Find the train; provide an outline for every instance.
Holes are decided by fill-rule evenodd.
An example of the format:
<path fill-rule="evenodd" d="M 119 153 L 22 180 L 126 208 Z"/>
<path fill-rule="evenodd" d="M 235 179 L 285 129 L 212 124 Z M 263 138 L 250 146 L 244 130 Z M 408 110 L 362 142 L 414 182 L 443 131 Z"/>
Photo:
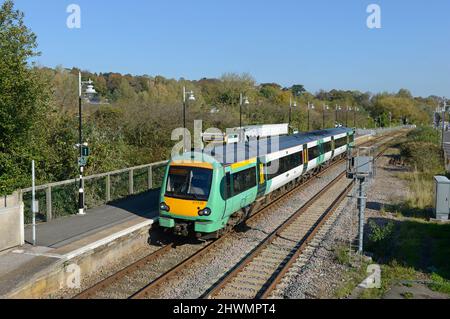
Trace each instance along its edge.
<path fill-rule="evenodd" d="M 355 143 L 355 132 L 352 128 L 341 127 L 278 137 L 258 138 L 240 143 L 217 145 L 201 150 L 195 150 L 173 157 L 169 161 L 164 174 L 160 196 L 159 215 L 159 226 L 168 231 L 172 231 L 175 235 L 188 237 L 193 236 L 204 239 L 218 238 L 246 220 L 255 212 L 314 174 L 332 162 L 345 156 Z"/>

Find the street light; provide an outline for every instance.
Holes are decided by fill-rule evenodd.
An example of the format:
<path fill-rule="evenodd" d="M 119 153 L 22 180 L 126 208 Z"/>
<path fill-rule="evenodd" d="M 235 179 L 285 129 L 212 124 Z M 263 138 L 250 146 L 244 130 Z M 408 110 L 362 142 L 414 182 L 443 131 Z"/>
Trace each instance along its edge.
<path fill-rule="evenodd" d="M 186 151 L 186 114 L 187 100 L 190 101 L 195 101 L 196 99 L 193 91 L 186 91 L 186 87 L 184 85 L 183 88 L 183 149 L 185 153 Z"/>
<path fill-rule="evenodd" d="M 329 110 L 329 106 L 324 104 L 323 107 L 323 129 L 325 129 L 325 112 Z"/>
<path fill-rule="evenodd" d="M 297 107 L 297 102 L 292 100 L 292 96 L 290 99 L 289 112 L 289 128 L 291 127 L 292 117 L 292 107 Z"/>
<path fill-rule="evenodd" d="M 356 126 L 356 112 L 359 112 L 360 111 L 359 107 L 355 107 L 354 110 L 354 126 L 356 129 L 357 124 Z"/>
<path fill-rule="evenodd" d="M 445 115 L 447 106 L 446 102 L 446 98 L 444 96 L 442 99 L 443 108 L 442 109 L 442 147 L 444 147 L 444 141 L 445 123 Z"/>
<path fill-rule="evenodd" d="M 240 93 L 240 130 L 242 130 L 242 109 L 243 105 L 249 105 L 250 103 L 248 98 L 246 95 L 245 97 L 243 93 Z"/>
<path fill-rule="evenodd" d="M 308 102 L 308 131 L 310 131 L 311 130 L 310 125 L 310 110 L 314 110 L 315 108 L 314 104 Z"/>
<path fill-rule="evenodd" d="M 352 107 L 348 106 L 346 108 L 346 127 L 348 127 L 348 112 L 351 112 L 352 111 Z"/>
<path fill-rule="evenodd" d="M 76 145 L 79 149 L 79 154 L 80 156 L 78 160 L 79 172 L 79 196 L 78 215 L 85 215 L 85 204 L 84 187 L 83 176 L 84 168 L 86 164 L 86 156 L 88 156 L 88 152 L 87 143 L 83 143 L 82 128 L 82 107 L 83 89 L 83 85 L 85 85 L 86 89 L 84 93 L 89 96 L 96 94 L 93 83 L 90 78 L 88 81 L 82 81 L 81 72 L 79 72 L 79 120 L 79 143 Z"/>
<path fill-rule="evenodd" d="M 335 119 L 336 125 L 334 126 L 338 127 L 339 126 L 338 121 L 338 111 L 341 111 L 342 109 L 342 107 L 338 105 L 336 105 L 335 110 Z"/>

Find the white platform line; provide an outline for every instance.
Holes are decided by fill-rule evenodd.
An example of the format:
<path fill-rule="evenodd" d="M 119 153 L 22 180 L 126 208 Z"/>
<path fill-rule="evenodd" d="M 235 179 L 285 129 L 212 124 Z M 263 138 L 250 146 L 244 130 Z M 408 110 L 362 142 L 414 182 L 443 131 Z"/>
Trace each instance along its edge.
<path fill-rule="evenodd" d="M 140 229 L 153 224 L 158 218 L 153 218 L 133 226 L 127 229 L 121 231 L 102 239 L 69 253 L 62 255 L 62 259 L 70 260 L 83 254 L 87 252 L 95 249 L 102 246 L 110 243 L 121 237 L 125 236 L 134 232 Z"/>

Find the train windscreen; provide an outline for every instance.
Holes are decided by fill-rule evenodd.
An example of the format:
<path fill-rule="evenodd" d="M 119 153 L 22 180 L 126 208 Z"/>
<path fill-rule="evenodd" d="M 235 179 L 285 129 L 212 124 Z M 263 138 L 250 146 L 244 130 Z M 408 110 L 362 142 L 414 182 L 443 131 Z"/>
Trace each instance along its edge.
<path fill-rule="evenodd" d="M 211 186 L 213 171 L 210 169 L 191 167 L 179 167 L 175 166 L 170 168 L 167 183 L 166 196 L 174 198 L 193 200 L 207 201 L 209 197 Z"/>

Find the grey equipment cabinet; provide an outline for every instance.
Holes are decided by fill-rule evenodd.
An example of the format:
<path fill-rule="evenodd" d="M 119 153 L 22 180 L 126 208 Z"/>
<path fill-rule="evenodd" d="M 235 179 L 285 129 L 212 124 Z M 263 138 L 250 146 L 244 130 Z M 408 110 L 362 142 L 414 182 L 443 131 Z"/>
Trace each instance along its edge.
<path fill-rule="evenodd" d="M 447 177 L 441 176 L 435 176 L 435 200 L 434 205 L 435 203 L 434 210 L 435 215 L 434 217 L 438 220 L 448 220 L 450 211 L 450 181 Z"/>

